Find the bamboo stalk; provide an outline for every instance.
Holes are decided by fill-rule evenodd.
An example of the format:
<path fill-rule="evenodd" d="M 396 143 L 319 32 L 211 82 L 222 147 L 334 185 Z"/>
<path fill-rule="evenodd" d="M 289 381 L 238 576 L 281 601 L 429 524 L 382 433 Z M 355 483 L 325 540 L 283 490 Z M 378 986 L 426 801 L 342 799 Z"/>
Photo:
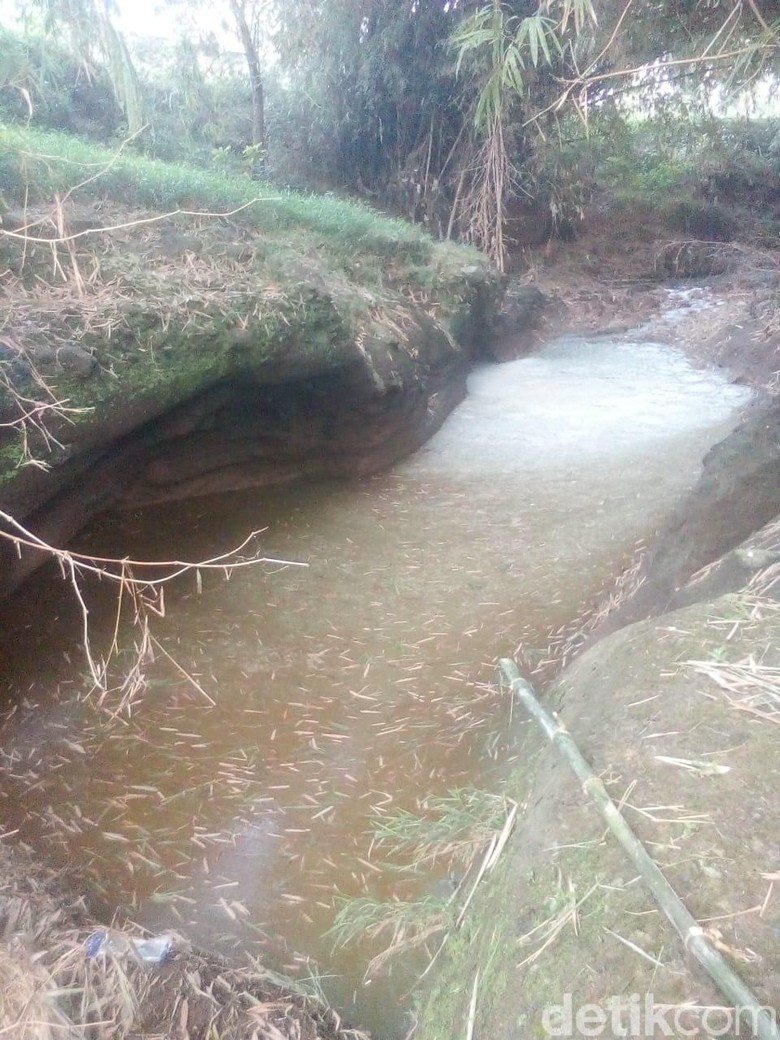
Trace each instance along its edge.
<path fill-rule="evenodd" d="M 584 790 L 596 804 L 611 830 L 621 844 L 667 918 L 681 937 L 685 946 L 701 964 L 722 994 L 727 998 L 732 1006 L 749 1016 L 753 1035 L 763 1040 L 780 1040 L 780 1032 L 769 1010 L 761 1006 L 753 993 L 709 941 L 704 930 L 689 912 L 660 869 L 631 829 L 563 724 L 542 707 L 531 685 L 521 677 L 513 661 L 505 658 L 500 660 L 499 666 L 510 687 L 512 693 L 526 709 L 570 766 L 580 781 Z"/>
<path fill-rule="evenodd" d="M 466 1040 L 473 1040 L 474 1031 L 476 1019 L 476 1010 L 480 977 L 480 970 L 478 969 L 475 975 L 470 1003 L 467 1023 Z"/>

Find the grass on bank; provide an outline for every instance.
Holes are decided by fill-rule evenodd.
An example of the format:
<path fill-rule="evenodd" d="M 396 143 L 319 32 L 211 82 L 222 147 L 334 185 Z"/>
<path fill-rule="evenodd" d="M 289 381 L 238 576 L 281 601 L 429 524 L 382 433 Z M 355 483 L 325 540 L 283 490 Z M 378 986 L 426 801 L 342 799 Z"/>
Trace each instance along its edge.
<path fill-rule="evenodd" d="M 473 788 L 461 788 L 442 796 L 432 796 L 424 801 L 421 814 L 401 809 L 376 821 L 373 840 L 391 854 L 407 857 L 418 870 L 442 861 L 448 864 L 459 863 L 469 865 L 503 824 L 507 813 L 507 801 L 502 795 Z"/>
<path fill-rule="evenodd" d="M 143 396 L 160 408 L 189 397 L 235 370 L 289 355 L 330 363 L 373 345 L 384 360 L 389 344 L 406 360 L 434 337 L 441 348 L 448 335 L 470 334 L 469 317 L 476 296 L 483 291 L 498 295 L 499 285 L 484 257 L 469 247 L 435 242 L 424 230 L 336 196 L 301 195 L 237 175 L 134 155 L 132 141 L 112 151 L 67 134 L 0 124 L 0 268 L 5 271 L 1 289 L 5 308 L 0 331 L 12 340 L 0 358 L 0 451 L 0 480 L 33 458 L 52 464 L 46 430 L 31 430 L 28 412 L 14 397 L 16 371 L 41 380 L 56 398 L 78 409 L 105 408 L 108 401 Z M 62 347 L 71 352 L 76 343 L 86 377 L 60 364 Z M 89 423 L 92 413 L 81 411 L 70 420 Z M 419 323 L 422 310 L 433 322 Z M 33 434 L 33 451 L 23 439 Z"/>
<path fill-rule="evenodd" d="M 278 233 L 291 229 L 303 229 L 329 243 L 391 257 L 400 256 L 419 262 L 427 258 L 433 243 L 425 231 L 403 221 L 378 214 L 365 206 L 330 195 L 304 195 L 287 191 L 266 183 L 220 171 L 213 172 L 181 163 L 168 163 L 132 153 L 132 143 L 113 151 L 67 134 L 25 127 L 0 125 L 0 213 L 13 207 L 51 203 L 57 197 L 69 193 L 72 200 L 86 202 L 107 200 L 164 212 L 179 209 L 212 212 L 229 212 L 246 206 L 239 217 L 259 232 Z"/>
<path fill-rule="evenodd" d="M 397 897 L 381 900 L 365 897 L 339 899 L 337 917 L 329 931 L 337 947 L 364 940 L 372 941 L 377 951 L 369 961 L 365 974 L 366 981 L 375 977 L 395 958 L 417 950 L 425 951 L 428 964 L 421 977 L 427 974 L 450 936 L 460 928 L 466 918 L 469 906 L 481 882 L 499 861 L 514 826 L 519 805 L 501 795 L 474 788 L 463 788 L 425 799 L 418 813 L 402 810 L 383 816 L 374 823 L 374 843 L 392 857 L 403 857 L 410 865 L 395 867 L 399 873 L 412 873 L 426 878 L 429 887 L 436 867 L 456 868 L 462 875 L 450 893 L 430 892 L 408 902 Z"/>

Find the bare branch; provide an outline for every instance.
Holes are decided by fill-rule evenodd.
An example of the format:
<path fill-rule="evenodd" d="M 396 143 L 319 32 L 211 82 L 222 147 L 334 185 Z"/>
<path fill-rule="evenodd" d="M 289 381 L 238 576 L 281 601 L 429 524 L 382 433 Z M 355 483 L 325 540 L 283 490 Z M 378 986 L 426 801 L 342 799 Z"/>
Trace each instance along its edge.
<path fill-rule="evenodd" d="M 195 570 L 217 570 L 226 572 L 263 563 L 282 566 L 309 567 L 306 563 L 254 555 L 244 559 L 241 554 L 250 543 L 267 529 L 254 530 L 236 547 L 209 559 L 193 562 L 176 560 L 168 561 L 142 561 L 125 558 L 99 557 L 58 548 L 40 538 L 9 514 L 0 509 L 0 519 L 10 527 L 11 531 L 0 530 L 0 538 L 10 542 L 18 547 L 41 551 L 69 567 L 73 564 L 80 573 L 90 573 L 126 587 L 140 590 L 162 586 L 183 574 Z M 161 577 L 134 578 L 127 568 L 150 569 L 168 568 L 167 573 Z M 116 572 L 111 567 L 120 568 Z"/>
<path fill-rule="evenodd" d="M 217 570 L 227 577 L 236 569 L 263 564 L 308 567 L 306 563 L 261 556 L 257 551 L 246 557 L 241 554 L 263 530 L 254 530 L 235 548 L 201 561 L 148 561 L 94 556 L 55 547 L 36 535 L 8 513 L 0 510 L 0 518 L 10 530 L 0 529 L 0 538 L 12 544 L 18 553 L 25 549 L 43 552 L 58 562 L 64 579 L 70 584 L 81 614 L 82 643 L 93 691 L 99 691 L 98 705 L 102 706 L 109 692 L 109 665 L 119 650 L 118 635 L 124 599 L 128 596 L 134 611 L 134 624 L 141 632 L 132 664 L 126 671 L 119 687 L 120 701 L 111 713 L 113 719 L 130 710 L 133 703 L 146 686 L 142 665 L 154 656 L 152 646 L 156 647 L 212 707 L 216 702 L 203 688 L 168 652 L 149 630 L 149 614 L 164 616 L 164 586 L 179 576 L 194 571 L 200 584 L 200 571 Z M 79 581 L 90 575 L 117 585 L 117 609 L 111 642 L 105 659 L 96 657 L 90 641 L 89 609 Z M 162 568 L 166 568 L 163 576 L 153 576 Z M 142 572 L 142 576 L 136 577 L 132 569 Z"/>
<path fill-rule="evenodd" d="M 38 393 L 35 397 L 16 386 L 8 370 L 6 362 L 0 362 L 0 391 L 5 391 L 18 414 L 8 420 L 0 421 L 0 429 L 15 430 L 21 435 L 20 458 L 16 466 L 33 465 L 46 470 L 49 464 L 33 457 L 30 441 L 32 435 L 37 434 L 48 451 L 62 446 L 47 425 L 47 421 L 55 418 L 70 423 L 74 422 L 72 416 L 83 414 L 92 409 L 70 406 L 67 398 L 57 397 L 42 376 L 27 351 L 8 337 L 0 337 L 0 344 L 15 352 L 18 360 L 23 362 L 28 376 Z"/>
<path fill-rule="evenodd" d="M 24 232 L 16 232 L 0 229 L 0 235 L 29 243 L 52 244 L 70 242 L 91 235 L 98 235 L 103 233 L 157 223 L 179 215 L 191 217 L 210 218 L 227 218 L 239 213 L 253 205 L 260 202 L 278 202 L 282 199 L 278 197 L 256 197 L 230 211 L 221 212 L 193 211 L 178 209 L 150 217 L 117 224 L 86 229 L 69 235 L 63 235 L 52 237 L 42 237 L 32 236 Z"/>

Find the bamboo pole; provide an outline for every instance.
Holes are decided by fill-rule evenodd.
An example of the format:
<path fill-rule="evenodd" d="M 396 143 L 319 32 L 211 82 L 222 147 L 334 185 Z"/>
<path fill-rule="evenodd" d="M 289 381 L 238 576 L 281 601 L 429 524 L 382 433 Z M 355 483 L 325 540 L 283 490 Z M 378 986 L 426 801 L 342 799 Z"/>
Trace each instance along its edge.
<path fill-rule="evenodd" d="M 621 844 L 667 918 L 679 934 L 685 946 L 699 962 L 731 1005 L 749 1018 L 753 1035 L 763 1040 L 780 1040 L 780 1036 L 774 1016 L 768 1009 L 761 1006 L 753 993 L 738 976 L 718 950 L 710 943 L 705 932 L 684 905 L 660 869 L 631 829 L 563 724 L 542 707 L 531 685 L 521 677 L 513 661 L 505 658 L 499 661 L 500 670 L 510 685 L 511 692 L 526 709 L 568 763 L 580 781 L 583 789 L 596 804 L 611 830 Z"/>

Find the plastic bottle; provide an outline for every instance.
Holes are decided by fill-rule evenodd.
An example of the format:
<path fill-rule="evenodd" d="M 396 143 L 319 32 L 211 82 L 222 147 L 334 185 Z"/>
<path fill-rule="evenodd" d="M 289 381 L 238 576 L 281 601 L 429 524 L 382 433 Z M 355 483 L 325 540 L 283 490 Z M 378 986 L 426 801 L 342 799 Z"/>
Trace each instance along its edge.
<path fill-rule="evenodd" d="M 118 930 L 101 929 L 91 934 L 85 944 L 85 953 L 88 960 L 101 955 L 110 955 L 116 958 L 132 957 L 146 964 L 152 965 L 162 963 L 172 954 L 174 946 L 174 936 L 170 933 L 164 933 L 144 939 L 130 936 Z"/>

